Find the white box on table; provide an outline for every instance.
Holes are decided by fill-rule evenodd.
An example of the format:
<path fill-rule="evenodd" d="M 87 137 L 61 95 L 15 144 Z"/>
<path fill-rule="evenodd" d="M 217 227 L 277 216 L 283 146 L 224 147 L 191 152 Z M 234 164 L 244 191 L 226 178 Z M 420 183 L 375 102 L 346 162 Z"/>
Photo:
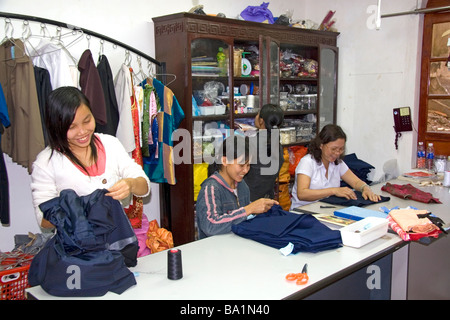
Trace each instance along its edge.
<path fill-rule="evenodd" d="M 388 229 L 388 220 L 384 218 L 374 217 L 368 217 L 340 229 L 341 235 L 342 240 L 344 245 L 352 247 L 359 248 L 370 242 L 375 240 L 383 236 L 387 233 Z"/>

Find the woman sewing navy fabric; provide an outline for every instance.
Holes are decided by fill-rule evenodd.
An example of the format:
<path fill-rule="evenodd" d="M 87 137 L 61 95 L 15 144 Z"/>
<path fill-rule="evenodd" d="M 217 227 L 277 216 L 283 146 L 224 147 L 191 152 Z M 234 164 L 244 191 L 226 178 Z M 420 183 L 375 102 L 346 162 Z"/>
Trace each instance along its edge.
<path fill-rule="evenodd" d="M 45 116 L 45 122 L 49 140 L 49 144 L 37 157 L 33 165 L 31 189 L 36 214 L 39 225 L 43 228 L 53 228 L 53 225 L 43 218 L 43 214 L 39 208 L 42 203 L 59 196 L 61 190 L 72 189 L 80 196 L 88 195 L 98 189 L 108 189 L 106 195 L 127 204 L 132 194 L 143 197 L 147 196 L 150 191 L 150 182 L 144 171 L 128 154 L 118 139 L 110 135 L 95 133 L 95 121 L 89 101 L 81 91 L 74 87 L 60 87 L 52 92 L 49 96 Z"/>
<path fill-rule="evenodd" d="M 374 193 L 366 183 L 358 178 L 348 167 L 342 159 L 345 150 L 346 136 L 341 127 L 331 124 L 325 126 L 316 138 L 312 140 L 308 148 L 308 154 L 301 159 L 295 170 L 295 181 L 292 192 L 291 209 L 325 198 L 332 195 L 349 199 L 356 199 L 356 194 L 352 189 L 360 191 L 364 199 L 369 199 L 377 203 L 380 199 L 380 196 Z M 340 187 L 340 181 L 341 179 L 347 183 L 351 188 L 347 187 Z"/>
<path fill-rule="evenodd" d="M 250 200 L 249 188 L 244 180 L 250 166 L 249 142 L 247 137 L 237 135 L 233 135 L 224 140 L 221 151 L 219 153 L 217 166 L 218 170 L 204 181 L 198 196 L 196 204 L 196 214 L 199 232 L 199 238 L 203 238 L 214 235 L 229 233 L 233 224 L 237 224 L 246 220 L 250 215 L 263 213 L 269 210 L 274 204 L 278 204 L 276 200 L 262 198 L 252 202 Z"/>

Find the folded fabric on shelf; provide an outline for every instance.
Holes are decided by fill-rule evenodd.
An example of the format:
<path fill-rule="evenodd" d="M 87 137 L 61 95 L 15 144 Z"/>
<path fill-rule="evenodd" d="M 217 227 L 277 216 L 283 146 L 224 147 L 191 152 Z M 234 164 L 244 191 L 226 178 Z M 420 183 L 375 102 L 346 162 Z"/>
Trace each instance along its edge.
<path fill-rule="evenodd" d="M 278 249 L 286 247 L 291 242 L 294 247 L 292 251 L 293 254 L 300 252 L 310 252 L 314 253 L 326 250 L 338 248 L 343 244 L 339 230 L 332 230 L 323 224 L 311 215 L 305 214 L 296 214 L 288 211 L 284 211 L 280 206 L 273 206 L 268 212 L 257 215 L 253 219 L 244 221 L 236 225 L 232 225 L 232 231 L 238 235 Z"/>
<path fill-rule="evenodd" d="M 428 203 L 442 203 L 438 198 L 434 198 L 432 194 L 418 189 L 410 184 L 401 185 L 393 184 L 388 182 L 380 189 L 400 198 L 414 200 L 419 202 Z"/>

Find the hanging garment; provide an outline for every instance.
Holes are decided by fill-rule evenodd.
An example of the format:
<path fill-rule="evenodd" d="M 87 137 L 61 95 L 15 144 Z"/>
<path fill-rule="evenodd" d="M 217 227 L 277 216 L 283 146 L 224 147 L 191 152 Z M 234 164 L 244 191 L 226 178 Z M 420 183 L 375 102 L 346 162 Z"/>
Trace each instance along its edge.
<path fill-rule="evenodd" d="M 40 113 L 45 146 L 49 145 L 48 144 L 48 137 L 47 132 L 45 126 L 45 111 L 47 100 L 47 98 L 52 91 L 52 88 L 50 80 L 50 75 L 47 69 L 34 66 L 34 69 L 36 84 L 37 93 Z"/>
<path fill-rule="evenodd" d="M 156 103 L 155 96 L 152 86 L 146 85 L 143 91 L 143 110 L 142 133 L 142 151 L 143 157 L 150 157 L 149 148 L 148 144 L 153 144 L 151 130 L 151 123 L 152 115 L 157 113 L 156 107 Z"/>
<path fill-rule="evenodd" d="M 132 157 L 139 166 L 143 167 L 143 161 L 141 149 L 139 146 L 140 144 L 140 123 L 138 106 L 136 98 L 133 90 L 131 98 L 131 111 L 133 123 L 133 128 L 136 148 L 132 152 Z M 128 219 L 129 218 L 133 228 L 140 228 L 142 225 L 143 203 L 143 199 L 134 195 L 132 197 L 132 202 L 129 207 L 125 209 Z M 134 87 L 133 80 L 131 76 L 131 83 L 133 89 Z M 133 73 L 130 67 L 130 75 Z"/>
<path fill-rule="evenodd" d="M 85 50 L 80 59 L 78 64 L 78 68 L 80 72 L 80 86 L 82 91 L 86 96 L 90 103 L 93 114 L 97 124 L 104 125 L 107 123 L 106 109 L 105 98 L 103 94 L 103 89 L 99 74 L 97 69 L 93 60 L 91 51 L 88 49 Z"/>
<path fill-rule="evenodd" d="M 5 226 L 9 225 L 10 221 L 9 195 L 9 184 L 7 172 L 3 154 L 1 146 L 1 138 L 0 141 L 0 223 Z M 0 138 L 3 132 L 4 127 L 10 127 L 10 122 L 7 108 L 6 101 L 1 84 L 0 85 Z"/>
<path fill-rule="evenodd" d="M 326 250 L 338 248 L 342 245 L 342 242 L 339 230 L 332 230 L 317 220 L 314 216 L 306 214 L 297 214 L 287 211 L 283 211 L 280 206 L 276 205 L 265 213 L 257 215 L 253 219 L 244 221 L 238 224 L 232 226 L 232 231 L 239 236 L 256 241 L 274 248 L 280 249 L 286 247 L 289 243 L 293 244 L 292 254 L 300 252 L 310 252 L 314 253 Z"/>
<path fill-rule="evenodd" d="M 52 88 L 55 89 L 64 86 L 70 86 L 79 87 L 78 83 L 79 73 L 75 61 L 68 51 L 64 47 L 51 42 L 47 39 L 43 38 L 36 47 L 32 46 L 30 42 L 26 41 L 26 48 L 29 55 L 33 61 L 33 65 L 48 70 L 50 77 Z"/>
<path fill-rule="evenodd" d="M 119 114 L 119 121 L 116 133 L 116 137 L 120 140 L 126 151 L 131 154 L 132 151 L 136 148 L 131 107 L 131 98 L 133 94 L 133 89 L 131 76 L 128 67 L 123 63 L 114 80 L 114 86 L 117 99 Z"/>
<path fill-rule="evenodd" d="M 98 62 L 97 67 L 98 72 L 100 79 L 103 91 L 105 101 L 106 111 L 106 125 L 98 124 L 96 126 L 96 132 L 104 133 L 109 134 L 115 136 L 119 120 L 119 116 L 118 105 L 114 88 L 113 78 L 109 62 L 105 55 L 101 55 Z"/>
<path fill-rule="evenodd" d="M 141 150 L 141 154 L 142 152 L 142 135 L 143 109 L 143 89 L 142 87 L 138 85 L 134 85 L 134 93 L 139 116 L 139 147 Z"/>
<path fill-rule="evenodd" d="M 59 197 L 50 200 L 40 205 L 46 219 L 55 225 L 57 231 L 54 237 L 47 242 L 42 250 L 34 257 L 29 270 L 28 281 L 31 286 L 40 285 L 47 293 L 58 296 L 74 297 L 79 296 L 101 296 L 110 291 L 120 294 L 136 283 L 134 276 L 126 266 L 136 266 L 138 246 L 136 238 L 119 202 L 105 195 L 108 191 L 104 189 L 99 189 L 87 196 L 80 197 L 72 190 L 66 189 L 61 192 Z"/>
<path fill-rule="evenodd" d="M 33 163 L 38 153 L 43 150 L 45 146 L 35 80 L 33 64 L 25 52 L 22 41 L 18 38 L 13 40 L 4 42 L 0 47 L 0 82 L 3 88 L 6 100 L 11 126 L 7 128 L 2 136 L 2 145 L 3 151 L 11 157 L 13 161 L 27 168 L 29 173 L 31 173 Z"/>
<path fill-rule="evenodd" d="M 144 169 L 151 181 L 159 183 L 168 183 L 173 185 L 176 183 L 175 174 L 175 166 L 173 156 L 173 147 L 172 134 L 178 127 L 180 123 L 185 117 L 184 112 L 178 102 L 171 89 L 165 86 L 159 81 L 155 79 L 152 79 L 152 85 L 155 89 L 161 106 L 161 110 L 158 113 L 157 117 L 159 130 L 158 135 L 158 162 L 156 165 L 152 164 L 144 164 Z"/>
<path fill-rule="evenodd" d="M 380 189 L 383 191 L 385 191 L 397 197 L 402 198 L 407 200 L 409 199 L 425 203 L 441 203 L 439 199 L 433 197 L 431 193 L 426 192 L 416 188 L 410 184 L 400 185 L 388 183 L 387 183 Z"/>
<path fill-rule="evenodd" d="M 390 200 L 390 197 L 388 197 L 380 196 L 381 200 L 377 202 L 374 202 L 369 199 L 365 200 L 362 195 L 363 194 L 359 191 L 354 191 L 357 197 L 357 199 L 347 199 L 343 197 L 334 196 L 330 196 L 326 198 L 319 200 L 322 202 L 338 205 L 345 206 L 354 206 L 363 207 L 372 204 L 378 203 L 385 202 Z"/>
<path fill-rule="evenodd" d="M 161 108 L 153 87 L 147 85 L 144 91 L 144 116 L 143 127 L 142 131 L 143 139 L 143 145 L 142 150 L 144 159 L 144 163 L 150 163 L 157 164 L 158 152 L 158 125 L 156 117 L 158 112 Z"/>

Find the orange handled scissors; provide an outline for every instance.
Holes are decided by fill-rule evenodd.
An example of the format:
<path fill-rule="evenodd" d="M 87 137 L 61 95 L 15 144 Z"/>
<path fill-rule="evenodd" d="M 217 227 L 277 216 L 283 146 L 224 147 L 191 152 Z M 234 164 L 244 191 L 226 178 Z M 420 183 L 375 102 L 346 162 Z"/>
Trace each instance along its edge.
<path fill-rule="evenodd" d="M 301 273 L 290 273 L 286 275 L 286 279 L 289 281 L 296 281 L 297 286 L 298 285 L 302 285 L 307 283 L 309 279 L 308 275 L 307 274 L 307 264 L 305 264 L 303 268 Z"/>

